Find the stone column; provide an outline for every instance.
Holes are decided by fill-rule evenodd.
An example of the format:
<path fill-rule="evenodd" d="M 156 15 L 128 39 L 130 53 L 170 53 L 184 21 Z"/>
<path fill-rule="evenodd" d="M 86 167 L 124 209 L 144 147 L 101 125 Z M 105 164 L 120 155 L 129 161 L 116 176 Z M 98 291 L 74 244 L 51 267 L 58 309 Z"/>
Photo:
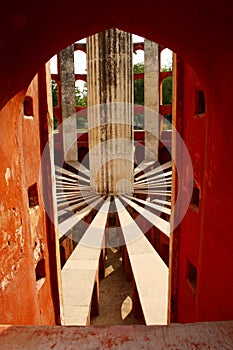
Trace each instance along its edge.
<path fill-rule="evenodd" d="M 77 144 L 76 121 L 76 112 L 75 89 L 75 84 L 74 61 L 74 44 L 65 49 L 60 52 L 60 70 L 61 92 L 62 121 L 63 139 L 64 161 L 77 161 Z"/>
<path fill-rule="evenodd" d="M 159 133 L 159 45 L 149 40 L 145 39 L 144 46 L 144 107 L 145 107 L 144 111 L 145 139 L 145 160 L 151 160 L 158 161 Z"/>
<path fill-rule="evenodd" d="M 88 128 L 91 187 L 95 191 L 103 194 L 129 193 L 133 193 L 133 128 L 132 123 L 133 109 L 132 42 L 132 35 L 116 29 L 111 29 L 92 36 L 87 39 L 88 80 Z"/>

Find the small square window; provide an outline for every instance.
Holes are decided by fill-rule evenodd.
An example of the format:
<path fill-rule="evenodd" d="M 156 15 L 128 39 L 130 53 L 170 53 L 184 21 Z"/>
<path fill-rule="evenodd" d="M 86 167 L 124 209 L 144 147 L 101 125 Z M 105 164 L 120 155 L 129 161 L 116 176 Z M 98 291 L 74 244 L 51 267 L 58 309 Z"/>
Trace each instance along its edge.
<path fill-rule="evenodd" d="M 200 90 L 196 92 L 196 96 L 195 109 L 195 113 L 196 115 L 200 115 L 205 113 L 205 100 L 204 91 Z"/>
<path fill-rule="evenodd" d="M 193 290 L 196 291 L 197 283 L 197 270 L 195 266 L 188 260 L 187 259 L 186 274 L 186 278 L 189 282 Z"/>
<path fill-rule="evenodd" d="M 40 260 L 39 260 L 36 266 L 35 272 L 36 274 L 36 281 L 40 280 L 41 279 L 46 277 L 45 266 L 45 259 L 43 258 Z"/>
<path fill-rule="evenodd" d="M 200 201 L 200 190 L 194 183 L 193 189 L 191 201 L 190 203 L 194 208 L 199 209 Z"/>
<path fill-rule="evenodd" d="M 39 205 L 38 196 L 37 185 L 36 183 L 34 184 L 28 188 L 28 193 L 29 207 L 31 208 L 36 206 Z"/>
<path fill-rule="evenodd" d="M 27 97 L 26 95 L 23 103 L 24 107 L 24 116 L 32 117 L 33 115 L 33 101 L 32 97 L 28 96 Z"/>

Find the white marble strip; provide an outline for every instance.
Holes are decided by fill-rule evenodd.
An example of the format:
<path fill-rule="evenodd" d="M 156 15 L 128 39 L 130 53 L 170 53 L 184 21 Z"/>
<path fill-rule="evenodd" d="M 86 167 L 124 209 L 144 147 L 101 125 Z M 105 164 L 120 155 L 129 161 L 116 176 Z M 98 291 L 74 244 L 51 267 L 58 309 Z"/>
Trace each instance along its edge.
<path fill-rule="evenodd" d="M 76 192 L 72 192 L 71 194 L 63 195 L 57 195 L 57 203 L 60 203 L 65 200 L 69 200 L 77 197 L 77 194 L 81 193 L 80 192 L 79 190 L 76 194 Z"/>
<path fill-rule="evenodd" d="M 69 199 L 69 203 L 66 199 L 62 199 L 64 200 L 59 202 L 61 203 L 58 204 L 58 209 L 63 209 L 69 205 L 71 205 L 77 203 L 81 200 L 81 201 L 86 199 L 90 197 L 94 197 L 96 194 L 97 193 L 88 192 L 86 193 L 87 194 L 79 192 L 81 193 L 74 198 L 76 199 L 70 200 Z"/>
<path fill-rule="evenodd" d="M 119 199 L 115 197 L 115 202 L 123 234 L 126 244 L 126 246 L 132 270 L 144 316 L 146 325 L 167 324 L 168 287 L 168 268 L 134 221 Z"/>
<path fill-rule="evenodd" d="M 92 198 L 86 199 L 84 201 L 83 197 L 79 202 L 79 203 L 74 204 L 70 206 L 69 205 L 65 208 L 63 209 L 58 211 L 58 216 L 60 217 L 65 214 L 72 212 L 76 212 L 79 208 L 86 204 L 89 205 L 93 202 L 99 197 L 101 196 L 97 195 L 95 196 L 90 197 Z"/>
<path fill-rule="evenodd" d="M 74 173 L 63 168 L 56 166 L 55 167 L 56 172 L 57 172 L 63 175 L 64 176 L 66 175 L 72 178 L 80 180 L 84 182 L 90 183 L 90 180 L 80 175 Z"/>
<path fill-rule="evenodd" d="M 101 203 L 102 200 L 103 202 L 103 197 L 101 197 L 89 205 L 85 208 L 76 213 L 71 217 L 67 219 L 58 225 L 59 237 L 60 238 L 68 232 L 72 227 L 78 223 L 93 210 L 94 207 Z"/>
<path fill-rule="evenodd" d="M 154 176 L 139 182 L 137 182 L 133 183 L 137 185 L 139 183 L 145 183 L 152 182 L 156 184 L 165 183 L 172 180 L 172 176 L 163 178 L 157 178 L 157 175 Z"/>
<path fill-rule="evenodd" d="M 110 197 L 105 200 L 105 201 L 86 231 L 63 268 L 62 273 L 63 304 L 64 310 L 64 325 L 71 325 L 86 326 L 88 322 L 88 317 L 89 317 L 94 285 L 98 271 L 99 260 L 105 232 L 110 202 Z"/>
<path fill-rule="evenodd" d="M 83 236 L 79 243 L 80 244 L 84 246 L 98 248 L 102 248 L 103 246 L 103 239 L 105 231 L 106 223 L 107 221 L 110 204 L 110 196 L 108 196 L 105 200 L 104 204 L 98 209 L 98 212 L 90 224 L 87 230 Z"/>
<path fill-rule="evenodd" d="M 65 182 L 77 184 L 78 180 L 77 182 L 77 179 L 73 179 L 66 177 L 63 175 L 64 176 L 58 175 L 56 173 L 55 177 L 56 175 L 56 182 L 60 181 Z"/>
<path fill-rule="evenodd" d="M 158 199 L 154 199 L 150 202 L 155 203 L 153 202 L 158 203 L 172 207 L 171 206 L 171 202 L 164 200 Z"/>
<path fill-rule="evenodd" d="M 172 178 L 171 177 L 168 177 L 164 178 L 161 179 L 160 177 L 159 179 L 153 178 L 149 178 L 149 179 L 137 182 L 134 182 L 134 186 L 150 184 L 160 185 L 161 184 L 165 184 L 169 182 L 170 183 L 172 182 Z"/>
<path fill-rule="evenodd" d="M 141 175 L 142 176 L 137 176 L 135 177 L 135 181 L 141 180 L 142 179 L 151 175 L 156 174 L 167 169 L 172 166 L 172 162 L 170 161 L 166 163 L 146 173 Z"/>
<path fill-rule="evenodd" d="M 55 169 L 56 173 L 61 174 L 61 176 L 66 176 L 66 175 L 72 178 L 77 179 L 78 177 L 78 175 L 72 172 L 60 167 L 56 165 L 55 164 Z"/>
<path fill-rule="evenodd" d="M 171 197 L 171 191 L 156 191 L 140 190 L 136 190 L 138 189 L 134 190 L 134 193 L 137 194 L 155 195 L 162 195 L 166 197 L 167 195 L 167 197 Z"/>
<path fill-rule="evenodd" d="M 167 214 L 170 215 L 171 215 L 171 209 L 165 207 L 160 205 L 158 205 L 154 203 L 147 201 L 131 196 L 127 195 L 123 195 L 122 197 L 125 197 L 131 200 L 133 200 L 144 205 L 148 207 L 156 210 Z"/>
<path fill-rule="evenodd" d="M 146 183 L 142 184 L 136 184 L 135 183 L 134 188 L 140 189 L 138 188 L 160 188 L 171 187 L 172 183 L 169 181 L 167 182 L 166 182 L 159 184 L 151 182 Z"/>
<path fill-rule="evenodd" d="M 142 171 L 143 171 L 147 168 L 154 165 L 155 163 L 155 161 L 144 161 L 138 165 L 134 170 L 134 175 L 136 175 Z"/>
<path fill-rule="evenodd" d="M 145 208 L 141 207 L 131 200 L 125 197 L 121 196 L 119 196 L 120 199 L 124 201 L 133 208 L 141 215 L 155 226 L 162 232 L 169 237 L 170 237 L 170 222 L 167 221 L 161 218 L 155 214 L 149 211 Z"/>
<path fill-rule="evenodd" d="M 90 170 L 85 167 L 85 166 L 77 161 L 68 161 L 67 164 L 68 164 L 77 170 L 87 175 L 88 177 L 90 174 Z"/>
<path fill-rule="evenodd" d="M 158 179 L 162 179 L 161 178 L 165 180 L 167 178 L 169 178 L 169 180 L 171 179 L 172 171 L 170 171 L 160 174 L 156 175 L 156 178 L 155 176 L 154 180 Z M 135 185 L 136 184 L 142 183 L 150 181 L 150 178 L 147 178 L 139 181 L 135 181 Z"/>
<path fill-rule="evenodd" d="M 57 189 L 61 189 L 59 188 L 63 189 L 62 188 L 74 190 L 74 189 L 85 186 L 86 185 L 77 185 L 79 184 L 72 185 L 68 185 L 57 183 L 56 186 Z"/>

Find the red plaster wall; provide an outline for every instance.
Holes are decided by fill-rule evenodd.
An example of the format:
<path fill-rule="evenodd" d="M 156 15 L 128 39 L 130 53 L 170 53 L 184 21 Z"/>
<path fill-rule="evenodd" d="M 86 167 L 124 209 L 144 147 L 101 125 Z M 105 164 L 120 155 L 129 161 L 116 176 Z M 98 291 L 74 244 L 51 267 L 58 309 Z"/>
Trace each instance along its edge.
<path fill-rule="evenodd" d="M 232 28 L 233 6 L 232 0 L 224 0 L 221 4 L 204 0 L 198 0 L 194 2 L 166 0 L 153 3 L 149 0 L 143 1 L 143 19 L 138 8 L 142 8 L 142 3 L 138 0 L 120 1 L 110 4 L 106 0 L 79 2 L 73 0 L 53 2 L 42 0 L 32 6 L 25 0 L 16 3 L 4 2 L 0 5 L 0 30 L 1 34 L 0 47 L 0 72 L 2 89 L 0 89 L 1 147 L 1 229 L 1 277 L 4 281 L 4 291 L 1 296 L 1 322 L 40 323 L 35 295 L 33 256 L 30 246 L 30 230 L 26 194 L 27 184 L 32 178 L 25 178 L 24 156 L 22 147 L 23 143 L 22 117 L 19 113 L 23 99 L 21 91 L 25 90 L 33 77 L 48 59 L 60 50 L 77 40 L 105 29 L 115 27 L 143 36 L 171 49 L 185 59 L 190 64 L 202 83 L 206 94 L 207 111 L 205 119 L 194 120 L 192 110 L 192 92 L 191 73 L 185 68 L 185 85 L 191 89 L 185 90 L 184 137 L 190 150 L 194 166 L 195 174 L 201 186 L 201 202 L 198 214 L 190 208 L 180 228 L 180 261 L 179 268 L 178 321 L 212 320 L 233 318 L 233 257 L 232 250 L 233 242 L 231 212 L 233 204 L 233 162 L 232 112 L 233 72 L 232 68 L 233 56 Z M 185 260 L 187 256 L 198 267 L 198 289 L 195 303 L 184 279 Z M 8 246 L 8 236 L 16 243 L 12 246 Z M 204 136 L 204 153 L 201 151 Z M 9 186 L 4 178 L 7 173 Z M 23 225 L 22 241 L 20 230 Z M 88 18 L 82 13 L 88 13 Z M 18 247 L 22 244 L 22 251 Z"/>
<path fill-rule="evenodd" d="M 40 157 L 39 103 L 38 96 L 38 80 L 36 75 L 25 95 L 33 97 L 33 107 L 34 115 L 25 118 L 20 94 L 10 101 L 0 113 L 1 117 L 1 130 L 0 134 L 1 150 L 1 183 L 0 187 L 1 209 L 0 262 L 0 324 L 55 324 L 55 320 L 50 283 L 50 277 L 45 213 L 43 207 L 39 183 Z M 36 282 L 36 276 L 35 271 L 36 265 L 41 258 L 45 258 L 45 270 L 46 276 L 43 284 L 39 285 L 41 281 Z M 37 182 L 38 196 L 39 205 L 29 208 L 28 188 Z"/>
<path fill-rule="evenodd" d="M 188 64 L 184 64 L 183 98 L 183 138 L 191 156 L 195 182 L 200 190 L 200 203 L 198 209 L 191 204 L 180 226 L 177 230 L 179 237 L 178 300 L 178 310 L 177 321 L 182 322 L 189 322 L 209 320 L 233 319 L 233 302 L 232 298 L 233 286 L 232 278 L 233 258 L 232 252 L 233 240 L 230 227 L 226 227 L 227 208 L 231 201 L 225 189 L 232 191 L 232 186 L 228 185 L 228 180 L 222 176 L 223 168 L 226 162 L 231 163 L 232 158 L 225 156 L 232 152 L 232 146 L 229 147 L 229 143 L 224 144 L 224 138 L 229 138 L 229 120 L 227 115 L 225 119 L 225 127 L 220 128 L 220 120 L 212 121 L 216 118 L 224 120 L 220 113 L 217 118 L 207 98 L 206 113 L 197 117 L 195 110 L 195 94 L 197 90 L 203 90 L 203 87 L 195 74 Z M 197 269 L 197 282 L 196 293 L 187 280 L 187 263 L 188 259 Z M 221 139 L 223 143 L 216 149 L 215 142 Z M 186 170 L 184 164 L 183 177 Z M 210 153 L 211 149 L 215 151 Z"/>
<path fill-rule="evenodd" d="M 204 160 L 207 149 L 205 147 L 205 137 L 207 113 L 201 117 L 197 117 L 195 110 L 195 95 L 197 90 L 203 90 L 201 85 L 196 76 L 188 64 L 184 64 L 183 95 L 183 139 L 188 149 L 192 161 L 194 176 L 194 181 L 200 190 L 200 202 L 199 209 L 191 204 L 179 228 L 180 238 L 179 252 L 180 256 L 179 263 L 178 302 L 178 316 L 179 322 L 191 322 L 196 320 L 196 307 L 197 297 L 186 276 L 188 259 L 197 269 L 199 278 L 200 265 L 199 267 L 199 250 L 201 239 L 202 239 L 200 231 L 201 221 L 204 210 L 202 197 L 204 168 Z M 183 176 L 185 176 L 185 165 L 183 171 Z M 199 287 L 199 280 L 198 282 L 198 289 Z"/>

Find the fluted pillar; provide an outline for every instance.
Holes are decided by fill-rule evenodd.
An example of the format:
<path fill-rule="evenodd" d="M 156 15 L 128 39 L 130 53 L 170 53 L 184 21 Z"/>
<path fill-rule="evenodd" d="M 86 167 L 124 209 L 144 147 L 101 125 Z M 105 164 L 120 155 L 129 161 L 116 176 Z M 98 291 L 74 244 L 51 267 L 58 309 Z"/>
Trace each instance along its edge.
<path fill-rule="evenodd" d="M 144 105 L 145 109 L 144 114 L 145 122 L 145 159 L 147 160 L 158 161 L 159 135 L 159 45 L 149 40 L 145 39 L 144 46 Z"/>
<path fill-rule="evenodd" d="M 77 148 L 76 115 L 75 87 L 74 57 L 74 45 L 72 45 L 61 51 L 59 56 L 60 64 L 61 97 L 62 117 L 63 142 L 64 160 L 67 161 L 77 161 Z"/>
<path fill-rule="evenodd" d="M 110 29 L 87 38 L 88 83 L 88 129 L 91 186 L 94 191 L 104 194 L 133 193 L 133 128 L 132 123 L 133 109 L 132 46 L 132 35 L 116 29 Z"/>

